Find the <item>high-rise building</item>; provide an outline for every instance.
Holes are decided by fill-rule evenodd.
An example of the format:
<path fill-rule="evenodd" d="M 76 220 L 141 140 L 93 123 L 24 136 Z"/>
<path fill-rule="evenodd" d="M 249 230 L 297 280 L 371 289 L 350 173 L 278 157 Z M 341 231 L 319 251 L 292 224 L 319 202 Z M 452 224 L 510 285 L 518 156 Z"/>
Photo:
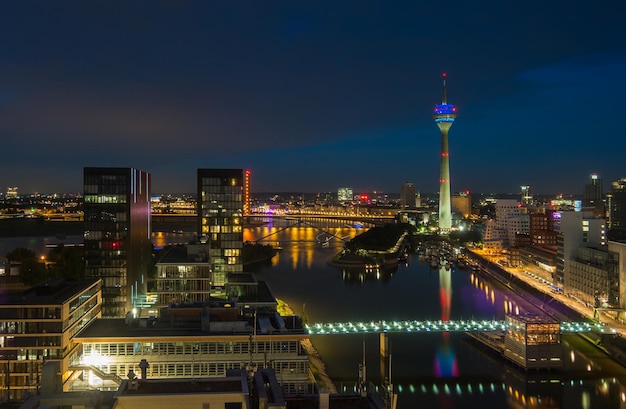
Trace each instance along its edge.
<path fill-rule="evenodd" d="M 608 228 L 611 232 L 612 239 L 623 240 L 626 236 L 626 178 L 621 178 L 620 180 L 612 182 L 612 186 L 610 191 L 607 195 L 608 218 L 607 222 Z"/>
<path fill-rule="evenodd" d="M 134 308 L 141 298 L 145 296 L 147 272 L 152 258 L 151 229 L 151 175 L 147 172 L 131 168 L 85 167 L 84 172 L 84 221 L 85 275 L 102 279 L 103 305 L 103 317 L 122 317 Z"/>
<path fill-rule="evenodd" d="M 400 206 L 403 208 L 416 208 L 416 188 L 414 184 L 409 182 L 406 182 L 402 184 L 400 192 Z"/>
<path fill-rule="evenodd" d="M 451 226 L 450 178 L 448 140 L 448 132 L 456 117 L 456 106 L 447 103 L 446 86 L 446 75 L 444 72 L 443 77 L 443 92 L 442 103 L 435 106 L 434 113 L 434 119 L 441 132 L 441 147 L 439 193 L 439 227 L 440 233 L 445 234 L 449 233 Z"/>
<path fill-rule="evenodd" d="M 207 239 L 209 246 L 209 257 L 212 267 L 213 287 L 222 287 L 227 283 L 228 273 L 238 273 L 243 272 L 243 261 L 242 257 L 243 241 L 243 207 L 244 173 L 242 169 L 198 169 L 197 179 L 198 195 L 197 203 L 198 207 L 198 233 Z"/>
<path fill-rule="evenodd" d="M 338 188 L 338 201 L 341 202 L 349 202 L 353 200 L 354 198 L 353 193 L 353 189 L 349 187 L 340 187 L 342 188 Z"/>
<path fill-rule="evenodd" d="M 591 176 L 591 180 L 589 184 L 586 184 L 584 190 L 583 195 L 582 206 L 585 208 L 594 208 L 594 214 L 599 217 L 604 215 L 604 198 L 602 178 L 599 178 L 597 174 L 593 173 Z"/>
<path fill-rule="evenodd" d="M 521 188 L 521 201 L 522 205 L 527 206 L 528 206 L 532 205 L 534 200 L 533 195 L 533 190 L 531 186 L 529 185 L 522 185 Z"/>

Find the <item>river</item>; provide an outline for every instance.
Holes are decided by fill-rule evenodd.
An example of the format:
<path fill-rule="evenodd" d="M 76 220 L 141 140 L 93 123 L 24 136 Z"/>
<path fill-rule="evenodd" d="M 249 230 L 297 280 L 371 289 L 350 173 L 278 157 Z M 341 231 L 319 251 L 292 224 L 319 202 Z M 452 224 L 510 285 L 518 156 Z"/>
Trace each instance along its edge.
<path fill-rule="evenodd" d="M 265 237 L 262 242 L 279 244 L 282 249 L 270 264 L 256 267 L 257 279 L 267 281 L 277 297 L 287 301 L 297 313 L 305 315 L 310 323 L 321 322 L 463 319 L 504 319 L 506 311 L 519 312 L 536 312 L 535 308 L 509 290 L 485 277 L 477 276 L 466 270 L 431 269 L 429 265 L 418 261 L 417 255 L 412 255 L 406 264 L 388 272 L 347 271 L 327 265 L 328 260 L 342 248 L 342 240 L 332 239 L 328 248 L 319 245 L 320 230 L 308 224 L 296 225 L 273 235 L 291 221 L 271 221 L 266 225 L 246 229 L 244 240 L 254 240 Z M 391 380 L 398 394 L 398 408 L 532 407 L 545 408 L 623 408 L 625 399 L 626 370 L 576 335 L 564 335 L 564 371 L 546 374 L 526 373 L 483 350 L 462 333 L 425 333 L 389 334 L 391 357 Z M 326 364 L 327 372 L 339 390 L 352 390 L 358 379 L 358 366 L 362 360 L 364 343 L 368 380 L 378 384 L 388 375 L 381 364 L 378 334 L 362 335 L 317 335 L 310 338 Z M 348 239 L 362 230 L 346 226 L 346 222 L 313 222 L 313 224 L 335 236 Z"/>

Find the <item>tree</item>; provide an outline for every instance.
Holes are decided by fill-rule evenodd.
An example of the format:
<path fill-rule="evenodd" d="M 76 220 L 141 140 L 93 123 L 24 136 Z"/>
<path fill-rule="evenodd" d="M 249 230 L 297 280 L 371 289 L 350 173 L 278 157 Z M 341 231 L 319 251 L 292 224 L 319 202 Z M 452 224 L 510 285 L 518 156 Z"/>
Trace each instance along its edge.
<path fill-rule="evenodd" d="M 37 258 L 35 253 L 31 250 L 27 248 L 17 248 L 6 254 L 8 261 L 13 262 L 23 262 L 24 260 L 35 259 Z"/>
<path fill-rule="evenodd" d="M 492 204 L 488 203 L 483 206 L 479 207 L 478 213 L 480 218 L 495 219 L 495 206 Z"/>
<path fill-rule="evenodd" d="M 40 262 L 36 257 L 31 259 L 26 259 L 22 261 L 19 269 L 21 281 L 27 284 L 36 284 L 43 281 L 47 278 L 47 270 L 45 264 Z"/>
<path fill-rule="evenodd" d="M 48 254 L 48 260 L 51 262 L 50 269 L 51 274 L 56 277 L 70 279 L 76 279 L 84 276 L 84 249 L 80 247 L 67 247 L 60 245 L 55 248 L 51 249 Z"/>
<path fill-rule="evenodd" d="M 477 231 L 473 230 L 466 230 L 462 231 L 454 231 L 450 233 L 449 238 L 454 241 L 458 242 L 460 244 L 476 243 L 482 240 L 481 234 Z"/>
<path fill-rule="evenodd" d="M 12 263 L 19 264 L 19 275 L 22 282 L 26 284 L 35 284 L 44 280 L 48 277 L 48 272 L 44 263 L 40 262 L 36 255 L 32 250 L 25 248 L 17 248 L 7 254 L 7 259 Z"/>

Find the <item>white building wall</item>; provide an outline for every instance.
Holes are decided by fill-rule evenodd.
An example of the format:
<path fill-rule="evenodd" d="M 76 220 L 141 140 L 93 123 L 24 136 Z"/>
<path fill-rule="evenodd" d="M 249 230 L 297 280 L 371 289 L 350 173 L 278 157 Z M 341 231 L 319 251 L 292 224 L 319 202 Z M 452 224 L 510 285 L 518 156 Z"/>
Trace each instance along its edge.
<path fill-rule="evenodd" d="M 511 199 L 497 199 L 495 204 L 496 214 L 496 220 L 499 228 L 507 229 L 507 222 L 510 217 L 517 216 L 520 212 L 517 200 Z"/>
<path fill-rule="evenodd" d="M 570 266 L 570 260 L 575 258 L 578 247 L 588 247 L 599 248 L 606 245 L 605 230 L 605 219 L 594 219 L 591 213 L 574 211 L 562 211 L 558 213 L 560 218 L 555 223 L 555 229 L 562 238 L 562 250 L 564 267 L 563 272 L 564 283 L 569 282 Z M 564 290 L 568 292 L 567 285 Z"/>
<path fill-rule="evenodd" d="M 507 224 L 506 233 L 509 246 L 514 245 L 515 243 L 515 237 L 517 233 L 524 234 L 530 234 L 530 216 L 527 214 L 519 214 L 510 216 L 507 220 Z"/>
<path fill-rule="evenodd" d="M 520 208 L 517 200 L 511 199 L 497 199 L 495 204 L 496 212 L 496 227 L 501 231 L 500 235 L 503 241 L 505 246 L 509 246 L 514 243 L 515 231 L 517 229 L 519 221 L 516 219 L 520 214 Z"/>

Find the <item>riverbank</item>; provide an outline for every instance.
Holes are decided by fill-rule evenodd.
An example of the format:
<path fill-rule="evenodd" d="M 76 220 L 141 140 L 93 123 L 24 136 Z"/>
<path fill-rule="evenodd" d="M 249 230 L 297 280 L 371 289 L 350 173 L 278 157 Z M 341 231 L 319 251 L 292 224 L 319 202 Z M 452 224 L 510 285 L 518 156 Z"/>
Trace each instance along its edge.
<path fill-rule="evenodd" d="M 55 236 L 80 235 L 84 234 L 84 223 L 81 221 L 51 221 L 40 218 L 20 218 L 18 219 L 0 219 L 0 238 L 40 236 Z"/>
<path fill-rule="evenodd" d="M 514 268 L 506 268 L 497 264 L 492 257 L 472 249 L 473 256 L 481 260 L 481 271 L 487 274 L 518 293 L 549 315 L 561 320 L 582 320 L 586 319 L 603 323 L 606 327 L 606 332 L 602 334 L 595 333 L 579 334 L 591 344 L 608 355 L 621 365 L 626 367 L 626 324 L 617 317 L 604 316 L 594 311 L 593 307 L 587 306 L 563 293 L 553 293 L 548 285 L 523 272 L 524 269 Z"/>
<path fill-rule="evenodd" d="M 302 346 L 308 355 L 312 373 L 321 390 L 326 390 L 332 394 L 338 393 L 337 389 L 331 379 L 326 372 L 326 367 L 321 357 L 313 345 L 309 338 L 300 342 Z M 290 306 L 280 299 L 277 299 L 278 305 L 278 312 L 282 315 L 295 315 Z"/>

